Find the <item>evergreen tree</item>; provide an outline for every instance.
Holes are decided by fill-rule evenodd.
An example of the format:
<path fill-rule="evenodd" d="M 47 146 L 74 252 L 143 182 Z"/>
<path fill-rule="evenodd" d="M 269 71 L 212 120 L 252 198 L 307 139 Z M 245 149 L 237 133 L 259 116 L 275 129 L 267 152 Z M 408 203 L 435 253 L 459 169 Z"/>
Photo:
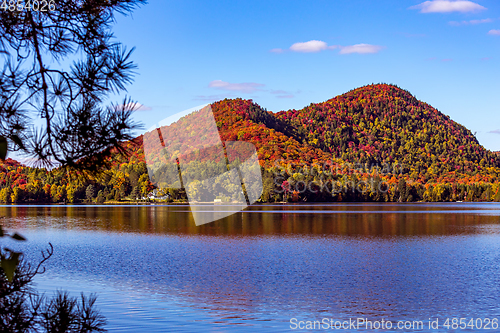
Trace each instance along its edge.
<path fill-rule="evenodd" d="M 92 202 L 95 196 L 95 188 L 91 183 L 86 189 L 86 197 L 89 202 Z"/>
<path fill-rule="evenodd" d="M 122 103 L 109 106 L 102 105 L 110 93 L 121 93 L 125 91 L 125 86 L 132 81 L 135 65 L 130 61 L 131 51 L 127 50 L 115 40 L 111 28 L 116 13 L 127 14 L 146 0 L 102 0 L 88 1 L 58 0 L 52 2 L 52 9 L 47 11 L 23 10 L 0 10 L 0 59 L 2 63 L 0 77 L 0 158 L 5 158 L 6 142 L 9 150 L 20 150 L 47 164 L 53 161 L 66 165 L 95 170 L 107 160 L 100 158 L 78 161 L 85 157 L 93 156 L 98 152 L 105 154 L 107 148 L 114 147 L 122 151 L 119 141 L 131 139 L 131 132 L 138 126 L 130 119 L 136 104 L 127 99 Z M 33 131 L 33 127 L 36 122 L 32 115 L 39 115 L 44 125 Z M 74 60 L 70 70 L 62 66 L 56 67 L 67 60 Z M 35 112 L 29 113 L 25 111 L 28 106 Z"/>
<path fill-rule="evenodd" d="M 99 191 L 96 199 L 96 203 L 101 204 L 105 202 L 105 198 L 103 192 L 101 191 L 103 190 Z"/>

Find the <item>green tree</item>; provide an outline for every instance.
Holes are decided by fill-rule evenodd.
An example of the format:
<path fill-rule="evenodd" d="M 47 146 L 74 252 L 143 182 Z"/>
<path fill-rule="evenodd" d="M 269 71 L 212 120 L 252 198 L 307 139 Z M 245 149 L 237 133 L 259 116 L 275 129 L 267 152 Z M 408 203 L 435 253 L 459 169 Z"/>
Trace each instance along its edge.
<path fill-rule="evenodd" d="M 130 197 L 135 200 L 138 198 L 139 194 L 139 190 L 137 186 L 134 186 L 130 194 Z"/>
<path fill-rule="evenodd" d="M 57 202 L 59 201 L 57 185 L 55 184 L 54 183 L 51 187 L 50 192 L 51 197 L 53 202 Z"/>
<path fill-rule="evenodd" d="M 397 189 L 399 194 L 399 198 L 398 201 L 402 202 L 406 202 L 407 200 L 408 194 L 408 190 L 406 182 L 404 178 L 400 178 L 399 180 Z"/>
<path fill-rule="evenodd" d="M 116 201 L 121 201 L 121 196 L 120 191 L 116 190 L 115 192 L 114 199 Z"/>
<path fill-rule="evenodd" d="M 69 203 L 74 203 L 75 201 L 75 188 L 71 186 L 70 185 L 67 189 L 67 199 Z"/>
<path fill-rule="evenodd" d="M 12 190 L 11 198 L 11 202 L 14 203 L 18 202 L 21 198 L 20 197 L 21 191 L 19 187 L 15 186 Z"/>
<path fill-rule="evenodd" d="M 500 189 L 498 190 L 497 191 L 497 192 L 493 200 L 493 201 L 498 202 L 500 202 Z"/>
<path fill-rule="evenodd" d="M 57 187 L 57 193 L 58 201 L 61 202 L 65 202 L 67 198 L 67 192 L 65 184 Z"/>
<path fill-rule="evenodd" d="M 115 196 L 114 192 L 110 192 L 106 197 L 106 200 L 109 201 L 113 200 Z"/>
<path fill-rule="evenodd" d="M 9 203 L 11 199 L 11 193 L 12 195 L 11 189 L 10 187 L 6 187 L 0 190 L 0 202 L 7 203 Z"/>
<path fill-rule="evenodd" d="M 103 192 L 101 191 L 103 190 L 99 191 L 96 199 L 96 203 L 101 204 L 105 202 L 105 198 Z"/>
<path fill-rule="evenodd" d="M 89 202 L 92 202 L 95 197 L 95 189 L 94 185 L 90 184 L 86 189 L 86 197 Z"/>

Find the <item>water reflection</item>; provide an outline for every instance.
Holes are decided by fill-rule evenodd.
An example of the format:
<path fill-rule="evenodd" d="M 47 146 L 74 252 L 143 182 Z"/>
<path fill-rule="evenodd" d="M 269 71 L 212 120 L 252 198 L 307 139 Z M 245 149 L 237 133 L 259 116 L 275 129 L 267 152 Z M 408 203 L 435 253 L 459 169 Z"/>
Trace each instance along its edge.
<path fill-rule="evenodd" d="M 332 235 L 393 236 L 468 234 L 495 232 L 500 220 L 500 204 L 457 204 L 408 204 L 294 205 L 256 205 L 218 221 L 197 227 L 187 205 L 99 206 L 60 206 L 56 205 L 36 206 L 0 206 L 0 216 L 5 216 L 4 224 L 32 228 L 55 228 L 147 233 L 152 234 L 226 235 L 231 236 L 264 235 Z"/>
<path fill-rule="evenodd" d="M 500 317 L 500 206 L 496 204 L 438 204 L 396 205 L 353 204 L 349 205 L 278 205 L 256 206 L 217 222 L 197 227 L 185 206 L 0 206 L 2 223 L 20 231 L 30 239 L 21 249 L 32 259 L 51 241 L 57 251 L 48 264 L 48 272 L 37 281 L 47 292 L 62 287 L 75 291 L 99 292 L 99 306 L 108 318 L 110 330 L 131 332 L 200 331 L 289 331 L 289 320 L 293 317 L 300 320 L 343 319 L 362 317 L 372 320 L 424 320 L 435 318 L 495 318 Z"/>

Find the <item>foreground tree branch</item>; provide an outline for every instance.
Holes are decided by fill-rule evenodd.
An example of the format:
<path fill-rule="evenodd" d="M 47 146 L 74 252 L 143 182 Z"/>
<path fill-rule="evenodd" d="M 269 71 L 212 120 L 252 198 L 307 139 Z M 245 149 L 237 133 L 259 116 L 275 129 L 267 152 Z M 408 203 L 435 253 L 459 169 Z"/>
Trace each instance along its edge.
<path fill-rule="evenodd" d="M 115 40 L 111 29 L 116 13 L 128 14 L 146 0 L 58 0 L 50 10 L 45 12 L 26 9 L 0 10 L 0 63 L 2 67 L 0 74 L 0 138 L 5 138 L 10 151 L 19 150 L 47 166 L 54 163 L 80 168 L 100 169 L 106 158 L 92 159 L 92 166 L 76 162 L 98 153 L 105 154 L 112 147 L 123 153 L 119 142 L 132 139 L 133 130 L 140 127 L 130 119 L 137 104 L 126 98 L 121 103 L 106 105 L 113 96 L 122 95 L 126 90 L 126 86 L 132 82 L 136 66 L 130 59 L 133 50 L 128 50 Z M 67 60 L 72 60 L 71 66 Z"/>

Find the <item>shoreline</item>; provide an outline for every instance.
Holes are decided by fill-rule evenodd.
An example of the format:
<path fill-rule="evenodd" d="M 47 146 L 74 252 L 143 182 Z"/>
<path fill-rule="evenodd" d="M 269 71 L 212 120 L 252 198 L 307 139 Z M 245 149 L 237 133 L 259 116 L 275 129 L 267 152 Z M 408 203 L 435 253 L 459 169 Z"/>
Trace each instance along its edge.
<path fill-rule="evenodd" d="M 233 202 L 224 203 L 202 202 L 194 202 L 190 203 L 186 202 L 121 202 L 89 203 L 48 203 L 40 202 L 38 203 L 0 203 L 0 207 L 16 207 L 31 206 L 83 206 L 147 206 L 151 205 L 156 206 L 188 206 L 191 204 L 197 205 L 230 206 L 238 204 Z M 484 201 L 452 201 L 430 202 L 419 201 L 417 202 L 375 202 L 353 201 L 348 202 L 256 202 L 246 207 L 255 206 L 285 205 L 290 206 L 322 206 L 333 205 L 337 206 L 342 205 L 358 205 L 362 204 L 371 205 L 409 205 L 432 204 L 500 204 L 500 202 Z"/>

